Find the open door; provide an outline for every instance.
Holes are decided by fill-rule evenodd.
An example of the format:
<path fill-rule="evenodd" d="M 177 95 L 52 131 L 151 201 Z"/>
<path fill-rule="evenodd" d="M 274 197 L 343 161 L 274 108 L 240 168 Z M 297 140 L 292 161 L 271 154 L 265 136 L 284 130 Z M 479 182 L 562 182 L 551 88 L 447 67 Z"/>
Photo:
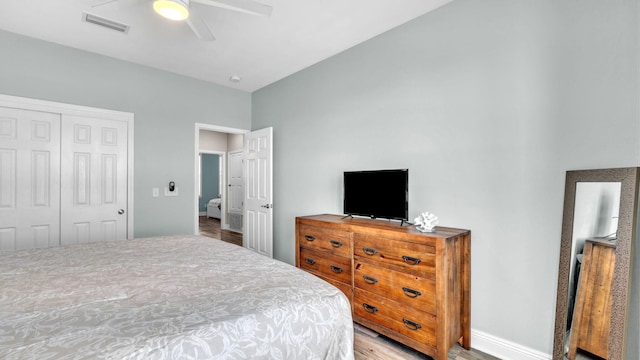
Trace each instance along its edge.
<path fill-rule="evenodd" d="M 243 246 L 268 257 L 273 257 L 273 227 L 272 174 L 272 158 L 273 154 L 272 135 L 273 129 L 270 127 L 245 134 L 244 147 L 245 179 L 245 198 L 244 233 Z"/>

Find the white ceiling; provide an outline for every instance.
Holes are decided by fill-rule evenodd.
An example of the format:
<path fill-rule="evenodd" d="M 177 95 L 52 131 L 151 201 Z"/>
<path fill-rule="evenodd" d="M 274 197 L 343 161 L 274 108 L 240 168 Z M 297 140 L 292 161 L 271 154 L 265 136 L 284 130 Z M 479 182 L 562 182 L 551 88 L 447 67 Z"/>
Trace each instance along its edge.
<path fill-rule="evenodd" d="M 219 8 L 192 4 L 192 12 L 196 12 L 208 25 L 217 39 L 211 43 L 198 40 L 185 23 L 175 23 L 160 17 L 151 9 L 152 0 L 143 0 L 139 6 L 122 9 L 116 2 L 97 7 L 91 7 L 102 0 L 3 0 L 0 4 L 0 29 L 148 66 L 250 92 L 261 88 L 441 6 L 453 0 L 258 0 L 274 8 L 270 17 L 261 17 Z M 128 33 L 124 34 L 82 21 L 83 10 L 131 26 Z M 241 81 L 236 83 L 229 80 L 231 76 L 241 76 Z"/>

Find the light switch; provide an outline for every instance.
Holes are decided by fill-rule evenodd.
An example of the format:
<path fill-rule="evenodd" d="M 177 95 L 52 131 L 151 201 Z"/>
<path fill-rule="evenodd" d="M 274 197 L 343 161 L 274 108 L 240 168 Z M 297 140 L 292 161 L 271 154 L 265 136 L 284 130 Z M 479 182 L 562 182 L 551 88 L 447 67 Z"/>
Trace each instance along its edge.
<path fill-rule="evenodd" d="M 159 188 L 153 188 L 153 197 L 159 197 Z"/>

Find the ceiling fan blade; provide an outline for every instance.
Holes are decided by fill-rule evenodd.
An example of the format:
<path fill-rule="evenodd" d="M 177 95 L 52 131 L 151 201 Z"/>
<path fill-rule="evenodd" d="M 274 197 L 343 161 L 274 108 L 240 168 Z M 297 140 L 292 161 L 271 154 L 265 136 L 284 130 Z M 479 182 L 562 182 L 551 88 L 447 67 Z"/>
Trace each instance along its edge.
<path fill-rule="evenodd" d="M 192 13 L 186 21 L 189 26 L 194 33 L 198 38 L 199 40 L 204 41 L 214 41 L 215 37 L 205 22 L 198 16 Z"/>
<path fill-rule="evenodd" d="M 217 7 L 231 10 L 254 15 L 263 16 L 270 16 L 272 11 L 272 7 L 268 5 L 263 4 L 250 0 L 191 0 L 192 2 L 197 3 L 204 5 Z"/>
<path fill-rule="evenodd" d="M 134 6 L 138 5 L 146 1 L 147 0 L 102 0 L 92 5 L 92 7 L 98 7 L 106 5 L 113 3 L 117 3 L 118 9 L 123 9 L 130 8 Z"/>
<path fill-rule="evenodd" d="M 117 0 L 102 0 L 104 1 L 100 1 L 91 5 L 91 7 L 98 7 L 114 2 L 119 1 Z"/>

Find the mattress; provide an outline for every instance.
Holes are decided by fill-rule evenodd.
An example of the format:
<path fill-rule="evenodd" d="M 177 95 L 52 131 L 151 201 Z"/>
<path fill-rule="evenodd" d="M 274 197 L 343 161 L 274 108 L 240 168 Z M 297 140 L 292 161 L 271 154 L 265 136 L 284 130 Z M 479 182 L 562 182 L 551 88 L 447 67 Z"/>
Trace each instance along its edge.
<path fill-rule="evenodd" d="M 321 280 L 288 264 L 268 258 L 238 246 L 200 236 L 172 236 L 108 242 L 0 253 L 0 359 L 353 359 L 353 326 L 349 302 L 341 291 Z"/>
<path fill-rule="evenodd" d="M 221 203 L 221 199 L 219 198 L 213 198 L 215 199 L 211 199 L 208 203 L 210 205 L 215 206 L 219 206 Z"/>
<path fill-rule="evenodd" d="M 217 198 L 216 199 L 212 199 L 208 202 L 207 207 L 207 217 L 210 217 L 220 219 L 221 215 L 221 199 Z"/>

